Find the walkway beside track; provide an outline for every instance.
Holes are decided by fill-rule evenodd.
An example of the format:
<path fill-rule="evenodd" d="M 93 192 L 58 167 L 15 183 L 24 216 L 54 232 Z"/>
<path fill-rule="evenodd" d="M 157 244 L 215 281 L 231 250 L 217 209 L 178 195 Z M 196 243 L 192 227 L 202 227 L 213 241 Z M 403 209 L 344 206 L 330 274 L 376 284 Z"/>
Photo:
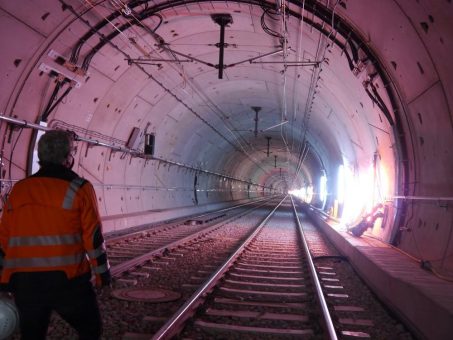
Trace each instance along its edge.
<path fill-rule="evenodd" d="M 422 339 L 445 340 L 453 338 L 453 282 L 448 282 L 421 268 L 419 263 L 387 244 L 375 239 L 364 236 L 356 237 L 345 231 L 339 231 L 334 229 L 313 210 L 306 207 L 305 211 L 327 235 L 331 241 L 348 260 L 354 268 L 385 304 L 389 306 L 411 329 L 415 335 Z"/>

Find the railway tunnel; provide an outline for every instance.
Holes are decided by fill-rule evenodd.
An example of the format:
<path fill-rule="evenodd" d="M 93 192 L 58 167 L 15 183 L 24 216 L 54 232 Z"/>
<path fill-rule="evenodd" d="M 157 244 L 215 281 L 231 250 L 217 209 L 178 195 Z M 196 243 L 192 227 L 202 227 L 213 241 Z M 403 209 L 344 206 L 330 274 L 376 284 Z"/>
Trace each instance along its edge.
<path fill-rule="evenodd" d="M 448 285 L 453 275 L 452 239 L 453 159 L 453 67 L 451 62 L 453 5 L 451 1 L 363 0 L 241 1 L 42 0 L 0 1 L 1 20 L 0 167 L 2 199 L 6 198 L 15 182 L 37 171 L 36 146 L 40 135 L 48 129 L 72 130 L 78 141 L 73 170 L 94 183 L 105 234 L 115 234 L 131 228 L 208 211 L 268 196 L 291 194 L 306 204 L 308 213 L 338 241 L 352 258 L 363 244 L 341 240 L 348 228 L 381 203 L 383 215 L 363 236 L 417 260 L 433 277 Z M 453 311 L 451 289 L 437 292 L 446 305 L 439 307 L 445 329 Z M 397 311 L 433 308 L 428 302 L 406 302 Z M 368 273 L 370 266 L 357 263 L 357 269 L 378 285 L 379 278 Z"/>

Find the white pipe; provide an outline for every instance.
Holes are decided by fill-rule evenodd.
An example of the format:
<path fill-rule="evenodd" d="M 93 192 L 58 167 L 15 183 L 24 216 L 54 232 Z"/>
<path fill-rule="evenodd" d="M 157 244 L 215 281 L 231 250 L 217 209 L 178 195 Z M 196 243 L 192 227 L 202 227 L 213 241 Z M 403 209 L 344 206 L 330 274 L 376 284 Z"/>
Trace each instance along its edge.
<path fill-rule="evenodd" d="M 419 200 L 438 201 L 453 201 L 453 197 L 440 197 L 422 196 L 394 196 L 391 198 L 396 199 L 415 200 Z"/>

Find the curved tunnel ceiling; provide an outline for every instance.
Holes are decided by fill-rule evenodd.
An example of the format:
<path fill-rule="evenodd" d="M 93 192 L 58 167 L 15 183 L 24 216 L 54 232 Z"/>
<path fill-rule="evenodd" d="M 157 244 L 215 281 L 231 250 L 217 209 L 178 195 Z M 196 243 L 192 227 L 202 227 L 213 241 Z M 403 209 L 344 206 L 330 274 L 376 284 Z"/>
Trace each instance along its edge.
<path fill-rule="evenodd" d="M 282 168 L 291 182 L 300 167 L 289 164 L 297 164 L 306 140 L 311 146 L 310 150 L 323 158 L 323 167 L 328 167 L 328 162 L 341 163 L 342 155 L 352 160 L 357 159 L 354 144 L 363 149 L 374 149 L 374 133 L 366 121 L 377 112 L 369 98 L 364 104 L 359 99 L 365 92 L 362 83 L 374 69 L 359 76 L 366 66 L 358 64 L 360 41 L 353 41 L 348 49 L 345 37 L 341 37 L 337 29 L 328 28 L 326 24 L 343 25 L 333 12 L 311 5 L 303 8 L 290 4 L 286 15 L 275 10 L 275 4 L 249 2 L 239 3 L 205 2 L 210 5 L 203 9 L 202 2 L 170 2 L 163 5 L 145 7 L 131 3 L 131 15 L 124 15 L 124 8 L 117 8 L 122 15 L 113 14 L 101 29 L 110 40 L 94 56 L 90 66 L 105 73 L 101 65 L 106 65 L 104 54 L 110 56 L 116 52 L 118 72 L 126 59 L 154 79 L 138 96 L 148 98 L 150 93 L 166 91 L 175 101 L 168 103 L 157 102 L 148 115 L 167 113 L 165 124 L 177 125 L 192 121 L 195 127 L 187 129 L 189 135 L 179 137 L 169 149 L 157 146 L 163 157 L 191 143 L 200 151 L 194 163 L 214 159 L 217 152 L 234 155 L 223 158 L 225 163 L 213 164 L 215 168 L 247 178 L 263 176 L 268 179 L 263 185 L 272 185 L 269 180 L 284 183 L 279 176 L 270 175 L 272 167 Z M 219 80 L 219 33 L 221 26 L 210 16 L 219 12 L 231 15 L 225 27 L 224 67 Z M 127 84 L 132 80 L 120 72 L 117 82 Z M 388 134 L 388 126 L 382 120 L 375 125 Z M 267 136 L 271 145 L 273 157 L 267 157 Z M 137 90 L 129 95 L 123 92 L 124 97 L 135 98 Z M 306 170 L 307 174 L 319 172 L 320 168 Z M 303 16 L 309 24 L 302 24 L 298 18 Z M 351 29 L 343 29 L 351 38 Z M 181 152 L 194 157 L 193 152 Z M 131 73 L 131 66 L 123 71 Z M 126 29 L 129 22 L 135 25 Z M 354 68 L 356 75 L 352 74 L 350 68 Z M 83 45 L 90 45 L 89 38 Z M 352 123 L 346 123 L 356 115 Z M 235 162 L 225 161 L 234 158 Z M 357 107 L 360 102 L 360 113 Z"/>
<path fill-rule="evenodd" d="M 161 157 L 216 171 L 266 186 L 294 186 L 293 181 L 300 175 L 309 183 L 317 181 L 321 170 L 331 171 L 346 158 L 354 163 L 366 155 L 369 163 L 377 147 L 375 138 L 389 139 L 391 133 L 388 120 L 366 93 L 370 75 L 377 84 L 380 80 L 374 65 L 376 61 L 355 32 L 339 15 L 345 9 L 341 2 L 331 3 L 330 8 L 312 1 L 297 3 L 288 2 L 286 7 L 277 8 L 274 2 L 172 1 L 159 3 L 107 1 L 89 2 L 61 1 L 65 21 L 57 30 L 59 34 L 47 40 L 48 48 L 40 61 L 52 67 L 56 60 L 55 56 L 46 52 L 50 49 L 74 66 L 80 86 L 68 95 L 66 104 L 58 106 L 47 120 L 58 120 L 125 141 L 133 125 L 156 133 L 156 154 Z M 322 162 L 300 162 L 306 146 L 309 154 L 314 153 Z M 220 45 L 222 25 L 224 29 L 224 46 L 221 54 Z M 222 53 L 224 67 L 219 71 L 219 57 Z M 386 90 L 378 92 L 386 100 Z M 85 112 L 85 117 L 80 121 L 80 112 Z M 62 85 L 60 94 L 68 85 Z"/>
<path fill-rule="evenodd" d="M 1 1 L 0 29 L 11 34 L 2 34 L 2 49 L 0 106 L 2 115 L 38 124 L 46 120 L 50 127 L 73 130 L 83 140 L 107 144 L 111 148 L 93 147 L 93 143 L 79 143 L 75 170 L 98 185 L 102 214 L 107 217 L 157 210 L 173 205 L 186 207 L 195 202 L 217 202 L 244 197 L 233 190 L 245 191 L 249 188 L 280 192 L 309 185 L 318 193 L 320 176 L 326 175 L 329 195 L 333 196 L 327 207 L 333 207 L 339 165 L 343 164 L 356 173 L 378 168 L 385 172 L 387 191 L 380 196 L 389 203 L 391 219 L 397 217 L 394 228 L 382 230 L 385 240 L 394 239 L 400 223 L 409 229 L 415 221 L 439 215 L 440 230 L 449 223 L 448 213 L 415 200 L 433 197 L 451 197 L 452 187 L 447 175 L 451 172 L 452 119 L 453 65 L 447 61 L 451 53 L 451 2 L 391 0 L 379 1 L 202 1 L 46 0 L 24 1 Z M 36 136 L 32 131 L 1 123 L 0 130 L 2 141 L 2 176 L 14 180 L 24 177 L 31 170 L 31 154 Z M 154 162 L 135 153 L 144 149 L 144 133 L 155 134 Z M 127 144 L 135 127 L 140 135 L 136 143 Z M 438 233 L 439 242 L 449 234 L 446 230 Z M 199 189 L 205 191 L 204 197 L 193 197 Z M 417 249 L 409 236 L 405 245 Z"/>

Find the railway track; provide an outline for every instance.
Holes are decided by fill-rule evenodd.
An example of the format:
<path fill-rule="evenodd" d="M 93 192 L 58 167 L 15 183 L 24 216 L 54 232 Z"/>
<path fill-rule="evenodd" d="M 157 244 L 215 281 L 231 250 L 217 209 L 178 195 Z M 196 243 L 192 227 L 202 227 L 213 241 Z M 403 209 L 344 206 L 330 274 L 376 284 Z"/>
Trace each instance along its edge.
<path fill-rule="evenodd" d="M 293 219 L 286 218 L 293 208 L 290 199 L 286 196 L 257 227 L 254 231 L 219 268 L 165 324 L 151 339 L 169 339 L 181 333 L 182 338 L 240 337 L 242 333 L 251 339 L 300 337 L 311 338 L 315 336 L 325 338 L 329 335 L 332 340 L 337 338 L 315 269 L 310 256 L 295 210 Z"/>
<path fill-rule="evenodd" d="M 298 337 L 305 338 L 336 338 L 329 334 L 332 330 L 323 319 L 323 307 L 318 306 L 317 290 L 322 289 L 333 323 L 333 328 L 340 338 L 351 339 L 369 338 L 378 339 L 413 339 L 398 321 L 393 319 L 357 277 L 349 265 L 323 237 L 302 213 L 296 213 L 288 198 L 274 213 L 272 217 L 268 216 L 278 203 L 269 201 L 245 214 L 223 221 L 220 227 L 198 237 L 158 250 L 159 255 L 139 255 L 140 261 L 136 258 L 123 262 L 129 264 L 128 269 L 121 270 L 114 281 L 112 295 L 99 296 L 100 307 L 104 322 L 104 335 L 102 339 L 115 340 L 168 339 L 173 338 L 196 339 L 233 339 L 237 338 L 256 339 L 272 339 Z M 73 330 L 55 315 L 47 339 L 77 338 Z M 296 216 L 301 217 L 306 243 L 302 242 Z M 304 248 L 309 249 L 313 259 L 312 265 L 308 264 Z M 313 267 L 320 279 L 318 289 L 312 278 Z M 130 248 L 134 247 L 136 243 L 129 240 Z"/>
<path fill-rule="evenodd" d="M 243 204 L 196 216 L 187 219 L 183 219 L 169 224 L 151 228 L 111 238 L 106 241 L 106 245 L 110 263 L 112 276 L 117 279 L 134 268 L 143 265 L 147 262 L 156 257 L 160 257 L 168 252 L 172 249 L 180 247 L 184 244 L 196 239 L 205 237 L 210 233 L 220 228 L 226 223 L 233 221 L 248 213 L 263 204 L 267 200 L 259 200 L 251 203 Z"/>

